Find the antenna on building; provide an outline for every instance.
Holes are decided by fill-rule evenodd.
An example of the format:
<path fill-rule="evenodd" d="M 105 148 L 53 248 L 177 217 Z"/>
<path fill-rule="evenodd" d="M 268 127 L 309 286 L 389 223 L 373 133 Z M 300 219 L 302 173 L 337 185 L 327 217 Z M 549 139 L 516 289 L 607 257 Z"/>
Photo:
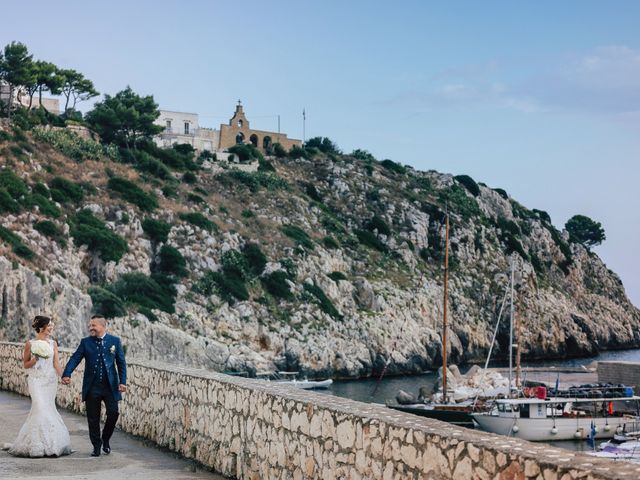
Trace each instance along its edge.
<path fill-rule="evenodd" d="M 306 114 L 304 106 L 303 108 L 303 113 L 302 111 L 303 121 L 303 146 L 306 142 Z"/>

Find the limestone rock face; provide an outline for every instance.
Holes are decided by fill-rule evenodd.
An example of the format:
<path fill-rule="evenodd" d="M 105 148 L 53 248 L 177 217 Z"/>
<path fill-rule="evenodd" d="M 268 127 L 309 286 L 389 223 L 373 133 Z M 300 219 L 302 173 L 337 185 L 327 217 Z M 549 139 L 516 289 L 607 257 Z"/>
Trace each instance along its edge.
<path fill-rule="evenodd" d="M 54 314 L 58 341 L 72 348 L 85 333 L 92 306 L 88 288 L 113 284 L 125 273 L 138 272 L 149 276 L 158 261 L 162 243 L 154 244 L 141 227 L 149 215 L 172 225 L 166 244 L 181 251 L 189 274 L 176 283 L 175 313 L 152 309 L 156 318 L 147 318 L 131 303 L 125 316 L 110 320 L 110 330 L 122 338 L 130 356 L 226 371 L 299 370 L 310 376 L 356 377 L 372 375 L 386 367 L 388 374 L 418 372 L 441 365 L 442 279 L 445 200 L 450 212 L 449 354 L 451 364 L 482 359 L 488 349 L 509 277 L 509 258 L 515 258 L 516 316 L 521 325 L 523 358 L 564 357 L 591 354 L 604 349 L 640 346 L 640 311 L 629 302 L 619 277 L 608 269 L 597 255 L 572 242 L 552 225 L 544 212 L 529 210 L 504 194 L 482 185 L 476 197 L 450 175 L 434 172 L 396 171 L 350 157 L 319 155 L 310 160 L 270 159 L 280 179 L 287 180 L 288 190 L 259 189 L 255 191 L 218 180 L 223 168 L 199 171 L 199 194 L 210 193 L 203 207 L 164 197 L 159 208 L 150 214 L 112 196 L 106 188 L 105 164 L 97 162 L 81 165 L 40 147 L 17 172 L 30 188 L 43 180 L 44 165 L 52 157 L 65 168 L 57 173 L 75 172 L 74 181 L 95 184 L 97 191 L 53 220 L 67 240 L 65 247 L 33 228 L 34 223 L 47 218 L 36 209 L 0 215 L 0 225 L 19 237 L 36 255 L 30 262 L 16 255 L 7 243 L 0 241 L 0 339 L 23 342 L 29 335 L 34 314 Z M 246 281 L 250 299 L 230 301 L 215 289 L 205 295 L 195 287 L 206 274 L 222 270 L 224 255 L 251 242 L 260 244 L 268 261 L 262 277 Z M 80 208 L 88 208 L 127 243 L 128 251 L 118 262 L 105 262 L 69 237 L 71 216 Z M 275 272 L 285 272 L 291 298 L 281 299 L 268 293 L 262 280 Z M 199 210 L 220 227 L 211 232 L 180 219 L 181 212 Z M 499 328 L 495 353 L 504 357 L 509 346 L 506 322 Z M 295 225 L 307 234 L 312 246 L 282 233 L 283 225 Z M 119 174 L 133 178 L 138 174 L 127 166 L 110 164 Z"/>

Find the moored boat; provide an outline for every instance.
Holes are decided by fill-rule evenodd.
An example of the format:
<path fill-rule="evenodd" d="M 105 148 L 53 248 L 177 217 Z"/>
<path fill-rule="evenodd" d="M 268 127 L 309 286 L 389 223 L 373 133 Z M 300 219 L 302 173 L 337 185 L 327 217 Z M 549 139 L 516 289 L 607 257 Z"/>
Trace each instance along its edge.
<path fill-rule="evenodd" d="M 620 433 L 628 426 L 635 425 L 638 421 L 637 415 L 640 396 L 625 396 L 608 398 L 564 398 L 560 397 L 544 398 L 513 398 L 496 400 L 493 409 L 489 412 L 471 414 L 474 420 L 482 430 L 532 441 L 577 440 L 612 438 L 616 432 Z"/>

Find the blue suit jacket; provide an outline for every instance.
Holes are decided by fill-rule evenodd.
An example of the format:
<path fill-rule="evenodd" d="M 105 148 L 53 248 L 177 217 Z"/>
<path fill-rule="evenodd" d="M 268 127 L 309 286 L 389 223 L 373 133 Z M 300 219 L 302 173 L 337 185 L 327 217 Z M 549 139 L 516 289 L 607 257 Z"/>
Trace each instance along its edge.
<path fill-rule="evenodd" d="M 82 400 L 86 400 L 91 386 L 98 373 L 96 369 L 102 367 L 98 364 L 99 359 L 98 346 L 95 338 L 90 336 L 82 339 L 79 346 L 70 359 L 65 367 L 62 377 L 71 377 L 71 374 L 83 359 L 85 360 L 85 366 L 82 390 Z M 119 401 L 122 397 L 118 389 L 119 384 L 126 385 L 126 364 L 124 352 L 119 338 L 112 335 L 106 334 L 103 340 L 104 352 L 104 362 L 106 369 L 109 383 L 115 399 Z"/>

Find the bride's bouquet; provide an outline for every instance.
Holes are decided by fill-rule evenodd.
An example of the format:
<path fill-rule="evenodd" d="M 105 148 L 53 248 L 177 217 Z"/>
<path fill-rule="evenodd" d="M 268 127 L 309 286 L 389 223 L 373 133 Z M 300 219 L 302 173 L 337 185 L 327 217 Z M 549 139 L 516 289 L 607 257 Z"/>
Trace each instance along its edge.
<path fill-rule="evenodd" d="M 31 353 L 35 356 L 39 358 L 45 359 L 50 358 L 53 354 L 53 350 L 51 346 L 48 342 L 41 340 L 36 340 L 31 343 Z"/>

